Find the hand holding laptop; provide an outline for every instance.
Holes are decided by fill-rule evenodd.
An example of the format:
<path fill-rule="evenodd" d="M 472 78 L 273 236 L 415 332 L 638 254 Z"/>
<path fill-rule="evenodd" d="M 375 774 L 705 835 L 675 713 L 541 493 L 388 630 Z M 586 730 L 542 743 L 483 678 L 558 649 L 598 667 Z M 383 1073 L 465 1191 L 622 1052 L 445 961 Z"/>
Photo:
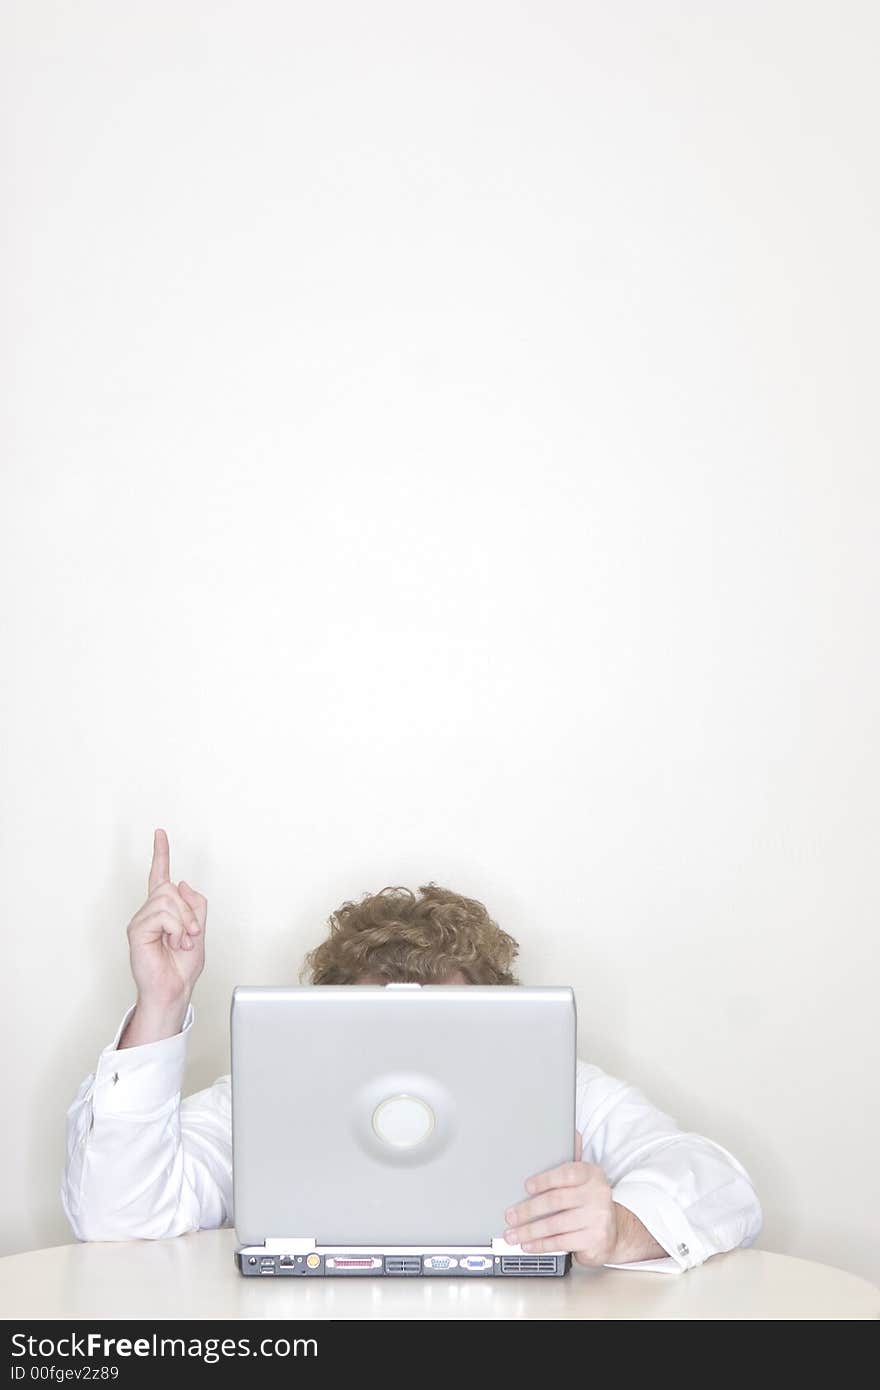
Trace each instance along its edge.
<path fill-rule="evenodd" d="M 506 1226 L 505 1237 L 509 1243 L 521 1245 L 525 1252 L 570 1251 L 578 1263 L 592 1267 L 610 1262 L 619 1245 L 618 1217 L 622 1210 L 612 1199 L 610 1186 L 601 1168 L 596 1165 L 582 1162 L 582 1135 L 576 1131 L 575 1160 L 529 1178 L 525 1185 L 530 1198 L 508 1209 L 505 1214 Z"/>

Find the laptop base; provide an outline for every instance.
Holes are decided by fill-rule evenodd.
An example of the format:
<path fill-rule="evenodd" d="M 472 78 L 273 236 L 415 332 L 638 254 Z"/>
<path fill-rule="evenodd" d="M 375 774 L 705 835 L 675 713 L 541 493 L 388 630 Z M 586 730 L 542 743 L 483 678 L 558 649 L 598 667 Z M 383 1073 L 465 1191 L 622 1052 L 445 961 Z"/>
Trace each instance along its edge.
<path fill-rule="evenodd" d="M 503 1239 L 494 1239 L 489 1245 L 467 1246 L 364 1246 L 320 1245 L 311 1239 L 292 1238 L 267 1241 L 261 1245 L 241 1246 L 235 1252 L 236 1263 L 243 1276 L 296 1278 L 321 1277 L 445 1277 L 454 1276 L 470 1278 L 501 1277 L 557 1277 L 565 1275 L 571 1266 L 571 1256 L 569 1252 L 529 1253 Z"/>

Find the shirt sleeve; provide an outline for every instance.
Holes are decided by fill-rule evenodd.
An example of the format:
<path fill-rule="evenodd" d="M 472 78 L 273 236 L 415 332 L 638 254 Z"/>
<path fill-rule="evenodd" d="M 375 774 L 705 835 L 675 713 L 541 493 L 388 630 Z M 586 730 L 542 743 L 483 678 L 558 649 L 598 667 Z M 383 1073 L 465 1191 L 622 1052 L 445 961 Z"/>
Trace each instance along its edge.
<path fill-rule="evenodd" d="M 640 1090 L 579 1061 L 578 1066 L 578 1125 L 583 1137 L 583 1159 L 601 1166 L 612 1189 L 612 1199 L 632 1212 L 668 1254 L 668 1258 L 617 1266 L 676 1273 L 699 1265 L 713 1255 L 752 1244 L 762 1227 L 761 1207 L 746 1170 L 725 1148 L 701 1135 L 682 1131 L 672 1118 L 652 1105 Z"/>
<path fill-rule="evenodd" d="M 202 1228 L 216 1227 L 229 1223 L 232 1211 L 231 1109 L 229 1077 L 181 1101 L 181 1093 L 189 1036 L 195 1016 L 190 1006 L 179 1034 L 156 1042 L 119 1050 L 117 1044 L 134 1008 L 127 1011 L 112 1042 L 100 1054 L 95 1072 L 84 1079 L 67 1114 L 65 1162 L 60 1199 L 75 1236 L 84 1242 L 167 1237 Z"/>

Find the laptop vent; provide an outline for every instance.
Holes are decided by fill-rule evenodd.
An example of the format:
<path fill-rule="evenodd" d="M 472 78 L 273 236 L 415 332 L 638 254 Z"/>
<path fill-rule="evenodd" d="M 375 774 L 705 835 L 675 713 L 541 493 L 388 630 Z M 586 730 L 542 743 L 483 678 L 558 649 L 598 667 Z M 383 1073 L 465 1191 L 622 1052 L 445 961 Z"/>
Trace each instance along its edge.
<path fill-rule="evenodd" d="M 502 1273 L 518 1273 L 522 1274 L 555 1273 L 557 1266 L 555 1256 L 525 1256 L 502 1256 Z"/>
<path fill-rule="evenodd" d="M 421 1274 L 421 1256 L 385 1256 L 385 1273 L 394 1275 Z"/>

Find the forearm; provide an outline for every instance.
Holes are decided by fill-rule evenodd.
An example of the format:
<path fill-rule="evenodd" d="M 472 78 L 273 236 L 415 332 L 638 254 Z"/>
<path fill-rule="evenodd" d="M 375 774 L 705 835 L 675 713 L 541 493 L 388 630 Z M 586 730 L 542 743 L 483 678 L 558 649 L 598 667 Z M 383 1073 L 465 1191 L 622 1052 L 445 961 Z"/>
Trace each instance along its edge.
<path fill-rule="evenodd" d="M 110 1114 L 93 1115 L 87 1097 L 81 1113 L 73 1117 L 68 1136 L 68 1155 L 62 1186 L 62 1203 L 77 1239 L 106 1241 L 178 1234 L 174 1222 L 186 1198 L 183 1182 L 183 1160 L 174 1105 L 168 1105 L 141 1121 Z M 198 1221 L 185 1220 L 181 1229 L 191 1229 Z"/>
<path fill-rule="evenodd" d="M 180 1033 L 189 1006 L 189 994 L 170 1004 L 153 1004 L 139 999 L 117 1044 L 117 1051 L 163 1040 Z"/>
<path fill-rule="evenodd" d="M 684 1269 L 699 1265 L 712 1256 L 752 1242 L 761 1229 L 761 1211 L 757 1196 L 745 1172 L 727 1152 L 699 1135 L 687 1134 L 653 1154 L 642 1152 L 639 1164 L 614 1183 L 615 1204 L 630 1211 Z"/>
<path fill-rule="evenodd" d="M 668 1252 L 658 1243 L 638 1218 L 622 1204 L 615 1202 L 614 1207 L 617 1220 L 617 1238 L 613 1253 L 608 1262 L 610 1264 L 621 1264 L 667 1257 Z"/>
<path fill-rule="evenodd" d="M 133 1010 L 114 1039 L 101 1053 L 94 1073 L 82 1084 L 67 1117 L 67 1153 L 61 1198 L 77 1238 L 89 1240 L 125 1239 L 155 1234 L 154 1222 L 167 1222 L 169 1205 L 173 1208 L 181 1192 L 180 1128 L 178 1114 L 189 1030 L 163 1040 L 119 1050 L 120 1035 L 134 1019 Z"/>
<path fill-rule="evenodd" d="M 658 1244 L 651 1254 L 657 1259 L 665 1251 L 682 1270 L 693 1269 L 715 1254 L 753 1243 L 761 1228 L 761 1207 L 743 1164 L 719 1144 L 691 1131 L 683 1131 L 673 1118 L 656 1108 L 639 1089 L 586 1067 L 579 1103 L 582 1127 L 589 1131 L 585 1139 L 585 1156 L 601 1167 L 611 1187 L 616 1209 L 625 1209 Z M 627 1263 L 625 1251 L 632 1248 L 632 1223 L 625 1218 L 631 1234 L 620 1243 L 625 1255 L 614 1262 Z M 603 1106 L 601 1123 L 589 1130 L 591 1113 Z M 638 1255 L 629 1254 L 629 1262 L 638 1262 Z"/>
<path fill-rule="evenodd" d="M 174 1236 L 193 1229 L 223 1225 L 232 1211 L 231 1110 L 228 1078 L 181 1102 L 180 1095 L 191 1019 L 184 1017 L 182 1029 L 169 1038 L 119 1052 L 117 1039 L 101 1052 L 95 1072 L 82 1083 L 67 1116 L 67 1155 L 61 1190 L 62 1202 L 75 1235 L 81 1240 L 112 1240 Z"/>

